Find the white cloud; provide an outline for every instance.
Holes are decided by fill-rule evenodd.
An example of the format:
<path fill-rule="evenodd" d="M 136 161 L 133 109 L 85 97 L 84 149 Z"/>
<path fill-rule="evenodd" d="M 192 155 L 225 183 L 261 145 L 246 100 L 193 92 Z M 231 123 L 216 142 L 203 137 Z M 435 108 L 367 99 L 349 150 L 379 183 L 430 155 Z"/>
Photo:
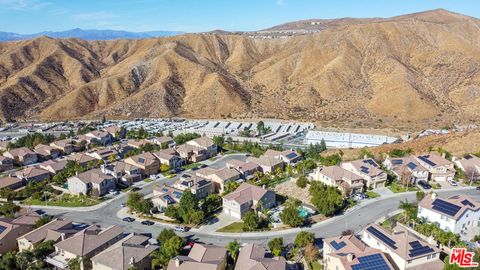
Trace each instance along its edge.
<path fill-rule="evenodd" d="M 51 5 L 53 4 L 50 2 L 39 0 L 0 0 L 0 6 L 6 9 L 23 11 L 26 10 L 38 10 Z"/>

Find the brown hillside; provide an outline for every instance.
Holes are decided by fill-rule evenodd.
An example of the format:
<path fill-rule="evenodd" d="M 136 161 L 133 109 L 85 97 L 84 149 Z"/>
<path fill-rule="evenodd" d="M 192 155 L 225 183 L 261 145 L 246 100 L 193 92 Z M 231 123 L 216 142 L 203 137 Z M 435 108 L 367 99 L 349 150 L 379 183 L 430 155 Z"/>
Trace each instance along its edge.
<path fill-rule="evenodd" d="M 241 34 L 193 34 L 164 38 L 139 40 L 89 41 L 73 39 L 53 39 L 45 37 L 24 41 L 0 43 L 0 119 L 62 119 L 107 115 L 123 117 L 154 117 L 177 116 L 201 118 L 253 118 L 262 117 L 304 120 L 349 126 L 410 128 L 459 123 L 476 122 L 480 113 L 480 24 L 478 19 L 440 10 L 383 19 L 351 19 L 327 20 L 328 27 L 318 33 L 279 39 L 255 39 Z"/>

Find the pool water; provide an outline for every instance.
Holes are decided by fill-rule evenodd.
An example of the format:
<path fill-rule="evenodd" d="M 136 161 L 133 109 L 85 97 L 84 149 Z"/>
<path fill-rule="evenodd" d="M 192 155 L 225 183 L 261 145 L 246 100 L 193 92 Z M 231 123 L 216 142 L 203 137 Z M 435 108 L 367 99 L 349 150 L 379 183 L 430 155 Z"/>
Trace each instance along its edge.
<path fill-rule="evenodd" d="M 302 207 L 297 208 L 297 210 L 300 216 L 303 218 L 309 217 L 312 213 L 313 214 L 311 209 L 309 209 L 305 207 L 301 206 Z"/>

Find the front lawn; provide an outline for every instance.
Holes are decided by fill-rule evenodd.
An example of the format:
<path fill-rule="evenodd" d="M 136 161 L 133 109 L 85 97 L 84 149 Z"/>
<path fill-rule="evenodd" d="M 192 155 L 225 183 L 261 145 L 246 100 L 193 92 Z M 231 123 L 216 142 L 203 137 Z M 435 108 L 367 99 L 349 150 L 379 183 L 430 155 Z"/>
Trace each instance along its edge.
<path fill-rule="evenodd" d="M 50 198 L 47 202 L 41 200 L 29 198 L 23 201 L 24 204 L 31 205 L 45 205 L 51 206 L 74 207 L 84 207 L 96 205 L 102 201 L 102 199 L 86 196 L 82 195 L 78 196 L 67 194 L 62 195 Z"/>
<path fill-rule="evenodd" d="M 196 163 L 190 163 L 192 164 L 188 164 L 181 167 L 185 170 L 188 170 L 193 168 L 197 168 L 202 164 Z"/>
<path fill-rule="evenodd" d="M 388 188 L 393 192 L 396 193 L 406 192 L 407 191 L 404 186 L 400 184 L 397 182 L 392 182 Z M 419 189 L 418 187 L 414 186 L 409 186 L 408 189 L 408 191 L 418 191 Z"/>
<path fill-rule="evenodd" d="M 441 189 L 441 185 L 439 183 L 431 182 L 432 189 Z"/>
<path fill-rule="evenodd" d="M 143 180 L 145 183 L 149 183 L 154 181 L 150 178 L 147 178 Z"/>
<path fill-rule="evenodd" d="M 238 233 L 243 232 L 242 226 L 243 228 L 243 222 L 233 222 L 235 223 L 231 223 L 231 224 L 217 230 L 217 232 Z"/>
<path fill-rule="evenodd" d="M 370 198 L 376 198 L 380 196 L 378 193 L 371 191 L 366 191 L 365 194 Z"/>

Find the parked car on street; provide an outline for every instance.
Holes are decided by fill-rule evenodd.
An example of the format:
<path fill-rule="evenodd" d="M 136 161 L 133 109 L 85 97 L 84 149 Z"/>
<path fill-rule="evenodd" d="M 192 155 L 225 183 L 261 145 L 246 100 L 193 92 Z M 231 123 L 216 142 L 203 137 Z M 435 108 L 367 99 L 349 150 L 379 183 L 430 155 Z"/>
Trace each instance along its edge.
<path fill-rule="evenodd" d="M 175 226 L 174 230 L 177 231 L 182 232 L 186 232 L 190 229 L 188 227 L 184 226 Z"/>
<path fill-rule="evenodd" d="M 149 226 L 154 225 L 154 222 L 153 222 L 149 220 L 145 220 L 141 222 L 142 225 L 146 225 Z"/>
<path fill-rule="evenodd" d="M 449 179 L 448 182 L 451 186 L 458 186 L 457 182 L 453 180 Z"/>
<path fill-rule="evenodd" d="M 131 217 L 126 217 L 122 219 L 122 221 L 127 222 L 131 222 L 135 221 L 135 219 Z"/>

